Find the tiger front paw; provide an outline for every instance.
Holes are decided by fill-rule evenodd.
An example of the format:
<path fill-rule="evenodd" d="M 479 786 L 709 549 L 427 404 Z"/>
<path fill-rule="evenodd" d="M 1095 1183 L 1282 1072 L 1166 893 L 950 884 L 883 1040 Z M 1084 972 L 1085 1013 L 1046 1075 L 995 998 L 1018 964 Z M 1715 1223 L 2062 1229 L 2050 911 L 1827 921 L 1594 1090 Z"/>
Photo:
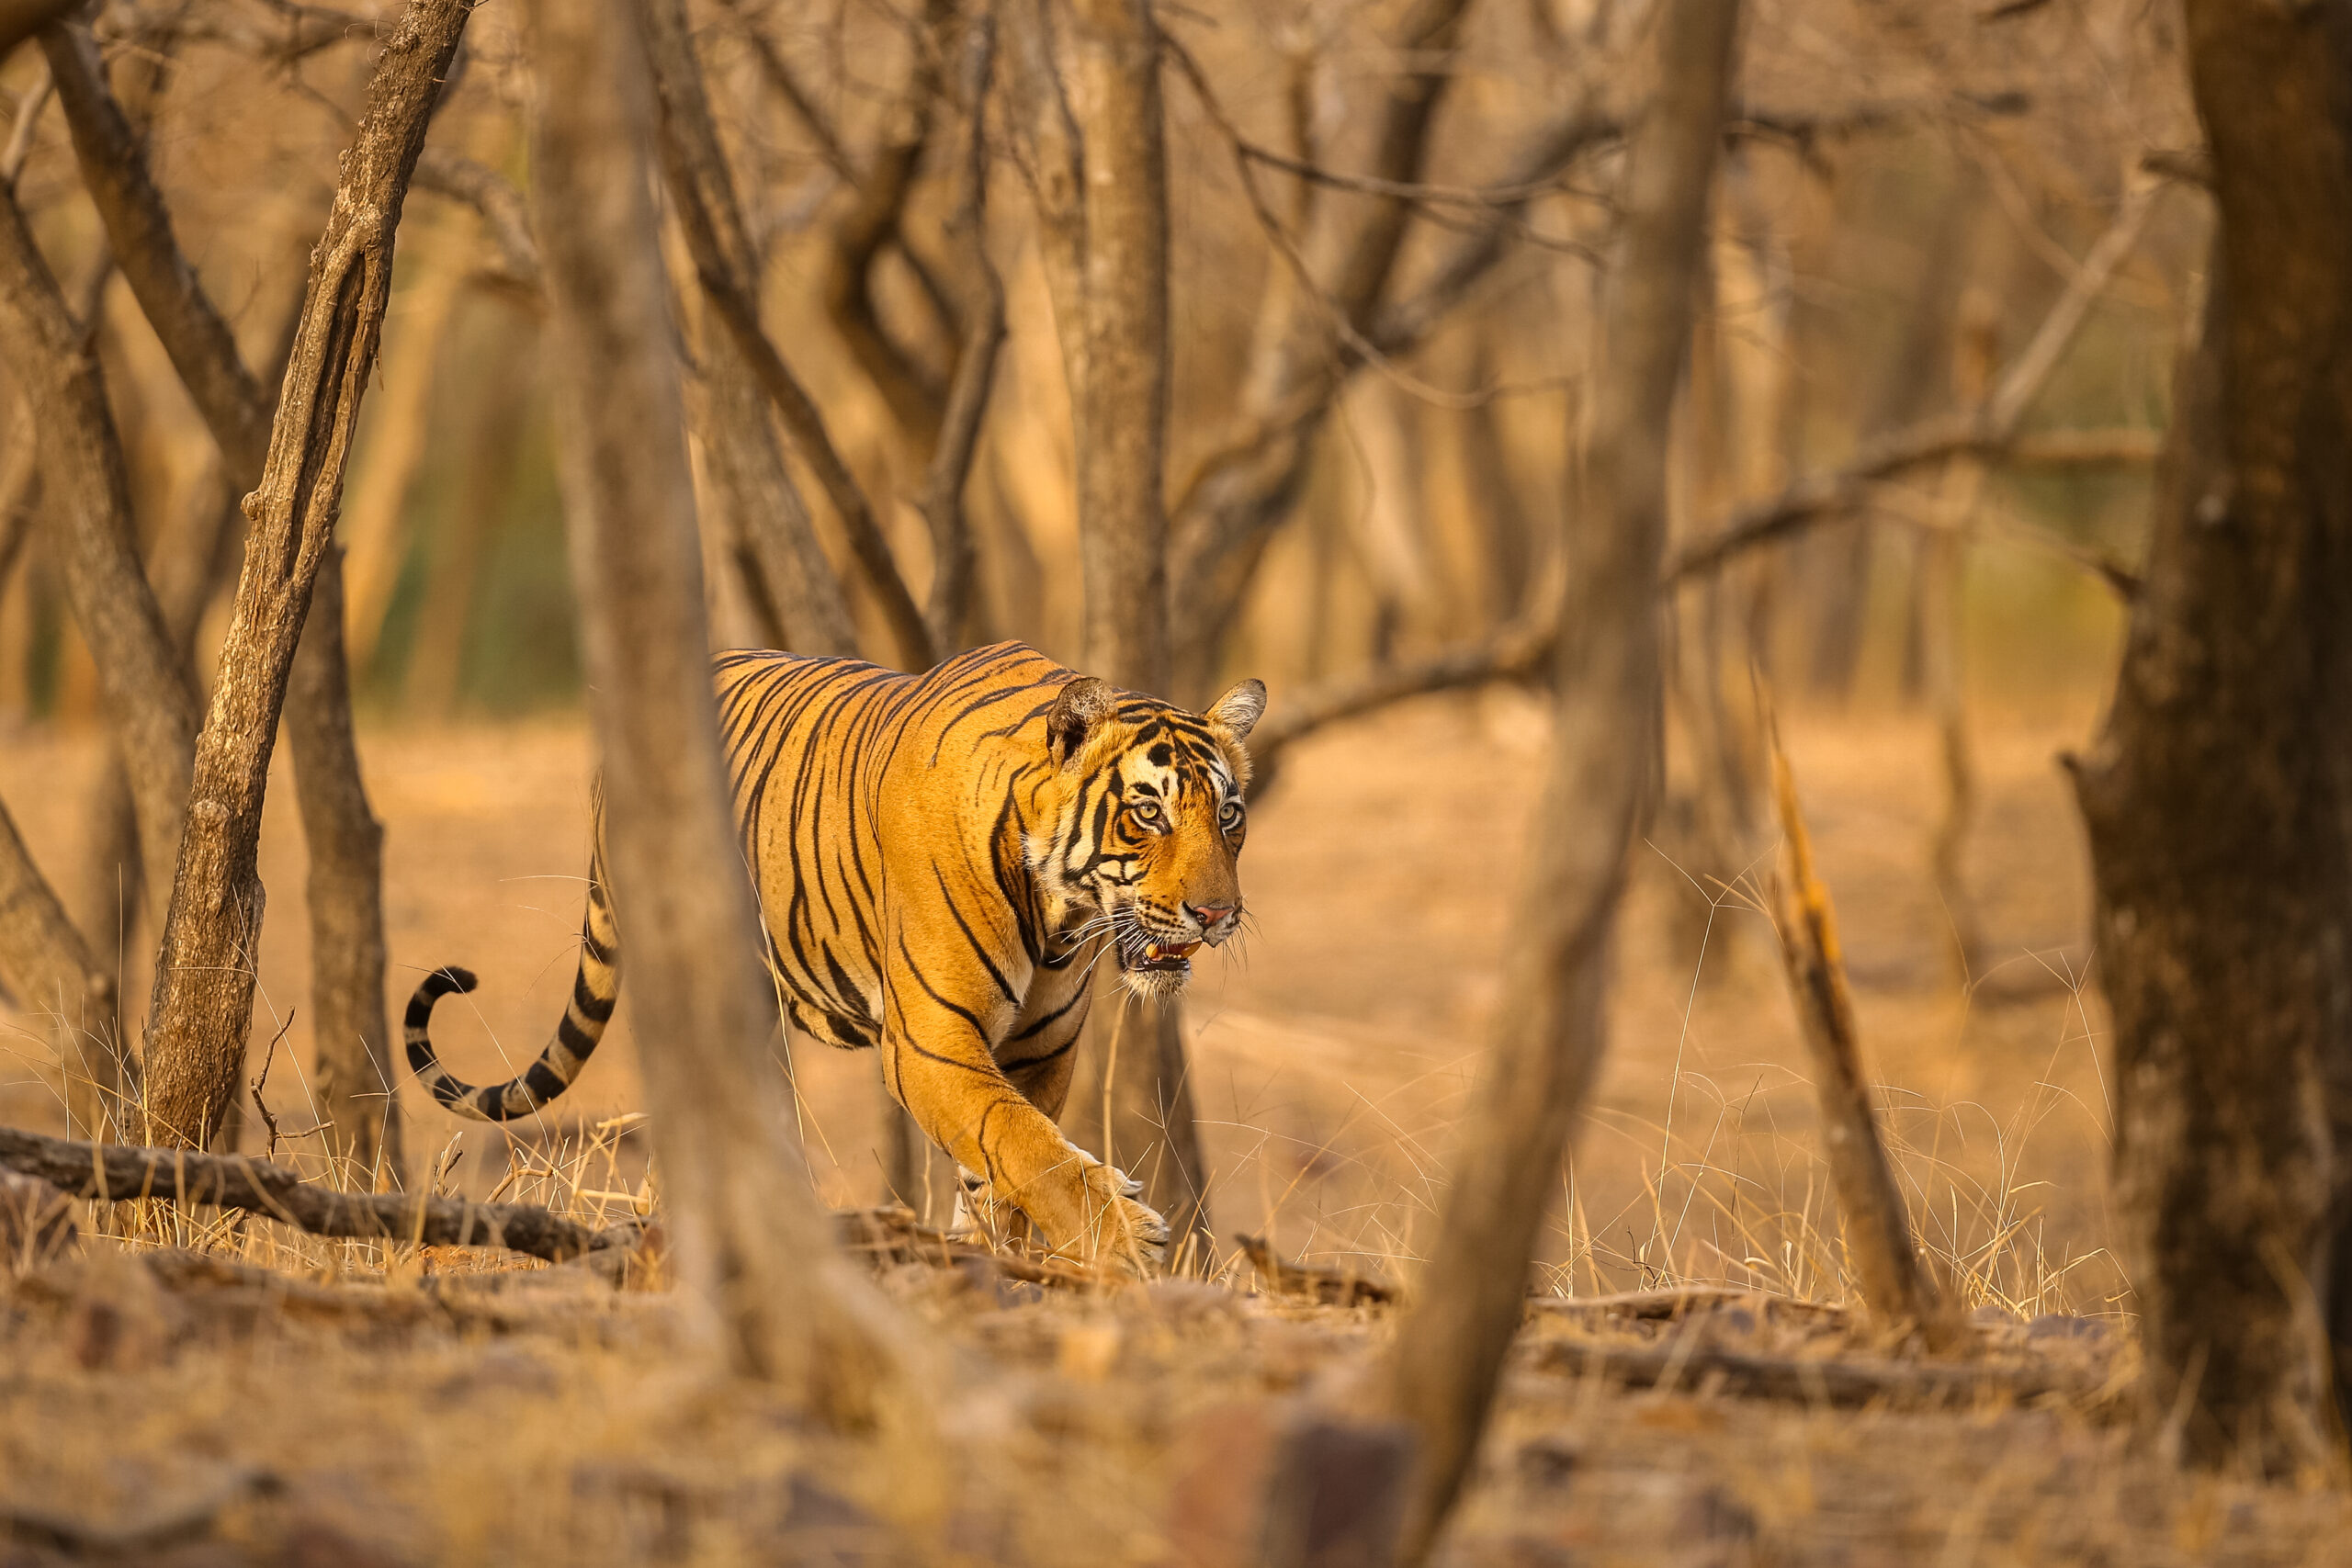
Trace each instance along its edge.
<path fill-rule="evenodd" d="M 1146 1278 L 1164 1268 L 1171 1231 L 1164 1218 L 1141 1201 L 1142 1184 L 1115 1168 L 1090 1160 L 1085 1168 L 1084 1227 L 1076 1247 L 1063 1247 L 1088 1260 Z"/>

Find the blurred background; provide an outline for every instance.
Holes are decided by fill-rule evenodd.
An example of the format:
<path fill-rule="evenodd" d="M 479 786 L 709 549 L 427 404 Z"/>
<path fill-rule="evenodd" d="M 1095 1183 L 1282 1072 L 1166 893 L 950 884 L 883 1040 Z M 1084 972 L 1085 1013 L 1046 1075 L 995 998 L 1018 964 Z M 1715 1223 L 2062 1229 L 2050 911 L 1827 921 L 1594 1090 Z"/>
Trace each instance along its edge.
<path fill-rule="evenodd" d="M 2171 10 L 2115 0 L 1765 0 L 1749 7 L 1703 300 L 1673 432 L 1674 651 L 1657 813 L 1622 942 L 1612 1055 L 1545 1254 L 1566 1289 L 1708 1278 L 1836 1294 L 1841 1275 L 1797 1039 L 1753 881 L 1770 866 L 1758 696 L 1774 701 L 1841 916 L 1871 1065 L 1937 1264 L 1975 1302 L 2098 1313 L 2122 1288 L 2106 1251 L 2106 1110 L 2080 831 L 2054 754 L 2088 738 L 2114 660 L 2206 223 Z M 1435 49 L 1430 0 L 1163 6 L 1189 69 L 1167 71 L 1174 357 L 1168 463 L 1178 701 L 1262 677 L 1281 744 L 1243 864 L 1259 934 L 1204 965 L 1185 1010 L 1217 1232 L 1272 1229 L 1283 1250 L 1392 1269 L 1413 1256 L 1500 992 L 1499 960 L 1547 718 L 1508 657 L 1450 682 L 1429 671 L 1543 625 L 1557 586 L 1552 542 L 1572 526 L 1624 126 L 1645 94 L 1638 0 L 1471 0 Z M 526 1063 L 561 1011 L 576 942 L 592 777 L 526 225 L 527 62 L 508 6 L 477 15 L 401 229 L 391 315 L 343 504 L 353 681 L 368 789 L 384 825 L 391 1003 L 445 962 L 483 973 L 471 1012 L 447 1005 L 449 1065 L 479 1082 Z M 918 602 L 933 570 L 922 500 L 974 280 L 958 268 L 960 104 L 945 51 L 957 8 L 874 0 L 697 3 L 696 42 L 758 262 L 762 312 L 865 491 Z M 274 0 L 114 0 L 98 32 L 191 258 L 269 381 L 371 62 L 378 8 Z M 966 492 L 978 576 L 960 644 L 1019 637 L 1072 664 L 1081 649 L 1070 403 L 1012 85 L 1001 73 L 982 124 L 989 251 L 1009 322 Z M 96 683 L 49 557 L 23 412 L 0 395 L 0 795 L 139 1018 L 154 934 L 141 929 L 99 809 L 107 752 Z M 215 584 L 196 663 L 209 668 L 238 570 L 236 524 L 207 433 L 107 258 L 37 52 L 0 67 L 1 166 L 102 357 L 149 558 L 195 550 Z M 616 1039 L 548 1119 L 505 1134 L 456 1122 L 404 1086 L 413 1177 L 479 1194 L 589 1144 L 608 1150 L 615 1202 L 643 1179 L 626 1001 Z M 271 893 L 251 1064 L 289 1137 L 307 1128 L 300 825 L 276 789 L 262 867 Z M 835 1202 L 879 1201 L 887 1140 L 874 1060 L 786 1041 L 812 1171 Z M 777 641 L 748 521 L 698 446 L 712 628 L 719 647 Z M 48 1128 L 65 1121 L 46 1031 L 0 1005 L 0 1115 Z M 819 485 L 787 446 L 794 489 L 849 597 L 866 656 L 896 662 L 881 601 Z M 1373 673 L 1399 697 L 1320 723 Z M 691 362 L 710 328 L 684 287 L 678 323 Z M 1709 543 L 1778 518 L 1751 546 L 1713 558 Z"/>

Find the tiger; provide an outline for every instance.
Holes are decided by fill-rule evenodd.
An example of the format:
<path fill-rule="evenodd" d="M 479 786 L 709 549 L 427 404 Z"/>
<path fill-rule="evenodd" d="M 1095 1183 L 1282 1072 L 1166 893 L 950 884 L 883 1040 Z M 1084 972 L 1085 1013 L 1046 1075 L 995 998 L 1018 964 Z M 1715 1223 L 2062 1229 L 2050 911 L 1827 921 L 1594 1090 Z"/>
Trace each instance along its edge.
<path fill-rule="evenodd" d="M 1242 680 L 1199 714 L 1067 669 L 1023 643 L 1006 642 L 968 651 L 914 676 L 849 659 L 740 649 L 715 657 L 713 673 L 736 821 L 761 908 L 766 964 L 792 1024 L 819 1043 L 878 1052 L 888 1092 L 960 1168 L 959 1220 L 980 1204 L 1008 1203 L 1054 1253 L 1142 1273 L 1164 1265 L 1170 1229 L 1128 1176 L 1068 1142 L 1057 1129 L 1096 971 L 1105 964 L 1132 993 L 1156 998 L 1182 993 L 1200 947 L 1219 948 L 1241 931 L 1246 912 L 1237 867 L 1247 832 L 1250 760 L 1244 744 L 1268 700 L 1261 682 Z M 429 1029 L 435 1002 L 474 989 L 474 975 L 455 965 L 435 971 L 415 989 L 404 1017 L 408 1062 L 439 1105 L 469 1119 L 499 1122 L 536 1113 L 573 1084 L 602 1038 L 618 998 L 621 934 L 608 890 L 599 813 L 572 993 L 552 1039 L 522 1075 L 484 1088 L 462 1083 L 441 1066 Z"/>

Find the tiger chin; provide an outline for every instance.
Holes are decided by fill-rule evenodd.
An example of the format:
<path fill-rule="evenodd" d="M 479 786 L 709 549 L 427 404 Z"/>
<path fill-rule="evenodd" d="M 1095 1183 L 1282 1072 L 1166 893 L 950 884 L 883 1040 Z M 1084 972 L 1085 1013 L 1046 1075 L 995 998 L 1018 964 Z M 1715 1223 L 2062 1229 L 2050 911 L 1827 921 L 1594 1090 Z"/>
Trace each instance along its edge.
<path fill-rule="evenodd" d="M 737 820 L 760 896 L 771 971 L 792 1022 L 820 1043 L 878 1052 L 888 1089 L 960 1168 L 967 1208 L 1012 1208 L 1053 1253 L 1144 1273 L 1162 1262 L 1170 1231 L 1127 1176 L 1066 1141 L 1057 1127 L 1099 970 L 1140 998 L 1165 998 L 1183 990 L 1197 958 L 1240 934 L 1246 914 L 1237 864 L 1247 834 L 1248 735 L 1266 706 L 1263 684 L 1244 680 L 1199 714 L 1070 671 L 1018 642 L 966 652 L 917 677 L 863 663 L 761 651 L 721 654 L 713 667 Z M 479 1089 L 448 1074 L 429 1039 L 437 998 L 474 988 L 471 974 L 451 967 L 430 975 L 410 1000 L 406 1033 L 410 1065 L 442 1106 L 474 1120 L 503 1121 L 535 1113 L 575 1082 L 604 1034 L 618 998 L 622 922 L 605 872 L 600 822 L 572 994 L 553 1038 L 523 1075 Z"/>

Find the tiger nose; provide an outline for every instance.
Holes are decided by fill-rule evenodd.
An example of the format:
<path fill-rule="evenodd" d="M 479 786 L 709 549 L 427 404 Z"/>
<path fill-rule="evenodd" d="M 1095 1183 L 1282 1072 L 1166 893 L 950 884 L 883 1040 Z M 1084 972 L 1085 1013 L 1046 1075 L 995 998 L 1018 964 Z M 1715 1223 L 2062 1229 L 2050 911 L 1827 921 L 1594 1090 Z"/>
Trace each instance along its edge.
<path fill-rule="evenodd" d="M 1187 908 L 1204 931 L 1213 929 L 1234 912 L 1234 906 L 1188 905 Z"/>

